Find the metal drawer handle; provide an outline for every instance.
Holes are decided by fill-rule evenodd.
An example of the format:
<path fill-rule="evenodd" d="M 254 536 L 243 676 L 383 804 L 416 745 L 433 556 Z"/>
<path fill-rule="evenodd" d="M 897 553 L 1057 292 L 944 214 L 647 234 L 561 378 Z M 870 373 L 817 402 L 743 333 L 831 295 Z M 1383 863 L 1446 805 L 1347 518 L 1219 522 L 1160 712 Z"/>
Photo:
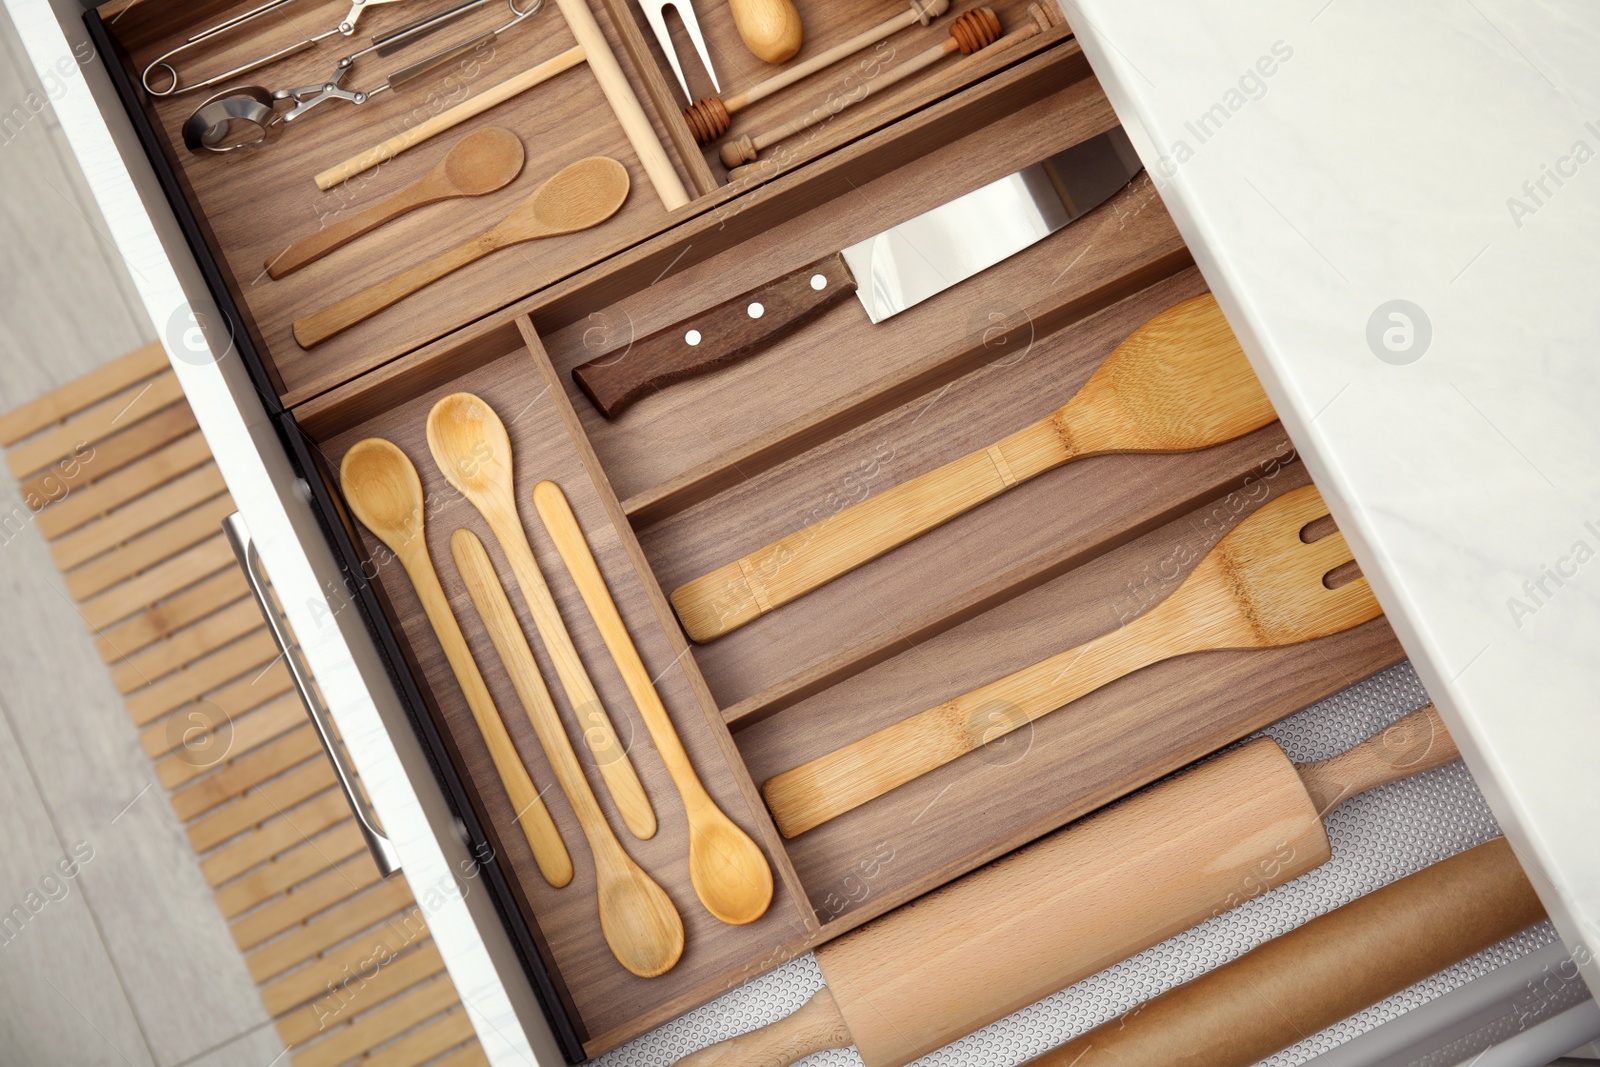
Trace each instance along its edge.
<path fill-rule="evenodd" d="M 310 719 L 333 765 L 339 782 L 359 827 L 361 834 L 382 877 L 386 878 L 401 869 L 401 862 L 391 842 L 379 828 L 374 814 L 364 795 L 357 787 L 346 755 L 333 730 L 331 716 L 298 650 L 289 637 L 285 620 L 267 593 L 268 583 L 250 534 L 240 514 L 236 512 L 222 520 L 223 529 L 245 576 L 268 627 L 288 667 L 293 683 L 308 711 Z"/>

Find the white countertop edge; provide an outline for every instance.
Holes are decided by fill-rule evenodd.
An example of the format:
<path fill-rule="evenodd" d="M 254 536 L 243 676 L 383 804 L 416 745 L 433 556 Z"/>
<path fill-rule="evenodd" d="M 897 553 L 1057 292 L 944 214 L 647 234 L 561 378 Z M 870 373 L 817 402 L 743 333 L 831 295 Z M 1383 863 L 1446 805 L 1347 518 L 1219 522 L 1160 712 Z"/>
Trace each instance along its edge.
<path fill-rule="evenodd" d="M 553 1066 L 564 1063 L 487 894 L 479 890 L 437 785 L 357 612 L 333 610 L 323 587 L 339 572 L 239 356 L 208 332 L 206 346 L 223 348 L 225 358 L 210 362 L 192 348 L 191 324 L 220 322 L 194 261 L 132 131 L 125 123 L 114 135 L 101 108 L 121 118 L 120 104 L 105 72 L 92 62 L 80 65 L 81 78 L 56 78 L 52 105 L 110 231 L 108 238 L 122 257 L 253 541 L 385 831 L 400 856 L 403 870 L 490 1063 Z M 40 78 L 62 58 L 74 56 L 71 42 L 88 42 L 76 0 L 4 0 Z M 406 767 L 427 776 L 428 798 L 421 798 Z M 493 929 L 494 946 L 486 942 L 482 929 Z M 404 726 L 391 732 L 384 720 Z"/>
<path fill-rule="evenodd" d="M 1156 183 L 1161 196 L 1366 575 L 1402 645 L 1442 713 L 1456 743 L 1592 991 L 1600 991 L 1600 966 L 1593 947 L 1600 942 L 1600 912 L 1594 904 L 1600 881 L 1593 879 L 1599 823 L 1530 808 L 1515 776 L 1529 773 L 1528 765 L 1510 766 L 1495 746 L 1495 738 L 1518 709 L 1495 704 L 1483 677 L 1494 665 L 1480 666 L 1467 685 L 1462 677 L 1477 659 L 1447 650 L 1439 626 L 1412 594 L 1419 576 L 1408 573 L 1378 529 L 1378 517 L 1354 487 L 1339 445 L 1316 421 L 1325 408 L 1312 408 L 1292 370 L 1296 362 L 1269 342 L 1273 312 L 1267 295 L 1240 276 L 1238 233 L 1216 224 L 1208 211 L 1207 195 L 1183 166 L 1160 168 L 1159 144 L 1174 143 L 1151 132 L 1170 128 L 1174 117 L 1125 49 L 1130 47 L 1120 25 L 1114 46 L 1105 31 L 1113 0 L 1059 0 L 1097 76 Z M 1576 675 L 1591 696 L 1600 695 L 1600 653 Z M 1590 811 L 1597 809 L 1594 775 L 1571 778 Z M 1165 8 L 1165 0 L 1121 8 L 1126 19 L 1149 19 L 1153 8 Z M 1173 23 L 1166 29 L 1183 36 L 1187 27 Z M 1496 681 L 1516 683 L 1507 671 Z"/>

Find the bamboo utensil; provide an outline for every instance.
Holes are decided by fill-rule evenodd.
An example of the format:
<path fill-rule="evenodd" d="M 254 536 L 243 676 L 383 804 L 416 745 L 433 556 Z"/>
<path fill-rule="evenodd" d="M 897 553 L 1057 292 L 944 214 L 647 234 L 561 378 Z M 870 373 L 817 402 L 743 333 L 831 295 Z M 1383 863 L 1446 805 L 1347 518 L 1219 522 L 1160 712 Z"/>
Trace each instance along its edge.
<path fill-rule="evenodd" d="M 525 153 L 521 140 L 507 128 L 491 127 L 473 132 L 457 142 L 428 174 L 375 204 L 343 218 L 295 242 L 278 255 L 266 261 L 265 266 L 270 277 L 276 280 L 317 260 L 343 245 L 412 210 L 448 199 L 479 196 L 499 190 L 516 178 L 523 166 Z"/>
<path fill-rule="evenodd" d="M 1297 766 L 1267 737 L 1247 742 L 1091 815 L 815 949 L 815 959 L 828 985 L 799 1013 L 759 1031 L 712 1046 L 679 1061 L 680 1067 L 782 1067 L 815 1052 L 853 1043 L 867 1067 L 899 1067 L 1323 864 L 1331 854 L 1320 805 L 1445 765 L 1459 755 L 1435 709 L 1429 704 L 1333 760 Z"/>
<path fill-rule="evenodd" d="M 577 520 L 559 486 L 550 481 L 541 481 L 533 489 L 534 504 L 616 665 L 684 803 L 690 838 L 689 869 L 696 894 L 710 913 L 727 924 L 741 925 L 754 921 L 767 911 L 774 890 L 771 869 L 756 844 L 718 807 L 701 782 L 623 622 Z"/>
<path fill-rule="evenodd" d="M 1496 838 L 1401 879 L 1319 917 L 1030 1061 L 1030 1067 L 1126 1067 L 1147 1064 L 1183 1064 L 1187 1067 L 1248 1067 L 1546 918 L 1543 907 L 1505 838 Z"/>
<path fill-rule="evenodd" d="M 545 686 L 534 657 L 482 542 L 469 530 L 457 529 L 451 537 L 452 553 L 464 583 L 536 731 L 558 781 L 588 841 L 595 868 L 599 917 L 603 934 L 616 959 L 630 972 L 646 979 L 666 972 L 680 959 L 684 946 L 684 929 L 679 914 L 664 891 L 637 864 L 622 847 L 597 802 Z"/>
<path fill-rule="evenodd" d="M 684 115 L 698 144 L 705 145 L 724 135 L 730 127 L 732 114 L 850 56 L 862 51 L 914 24 L 926 25 L 949 9 L 949 0 L 911 0 L 907 10 L 837 45 L 725 99 L 717 96 L 705 97 L 684 109 Z"/>
<path fill-rule="evenodd" d="M 803 39 L 803 27 L 798 13 L 790 0 L 729 0 L 729 6 L 737 31 L 748 50 L 759 59 L 771 64 L 782 63 L 793 57 L 800 49 Z"/>
<path fill-rule="evenodd" d="M 1382 614 L 1364 576 L 1332 590 L 1324 583 L 1328 573 L 1352 560 L 1343 536 L 1335 531 L 1309 544 L 1302 540 L 1302 529 L 1328 512 L 1315 486 L 1304 486 L 1262 506 L 1221 540 L 1172 594 L 1127 625 L 929 709 L 766 781 L 762 791 L 784 837 L 796 836 L 978 748 L 1129 673 L 1171 657 L 1206 650 L 1280 647 L 1343 631 Z"/>
<path fill-rule="evenodd" d="M 670 598 L 689 635 L 699 643 L 719 637 L 847 573 L 1032 478 L 1077 459 L 1111 453 L 1183 452 L 1211 447 L 1270 424 L 1276 416 L 1212 295 L 1207 294 L 1183 302 L 1152 318 L 1121 343 L 1066 405 L 1039 421 L 995 443 L 827 517 L 674 590 Z"/>
<path fill-rule="evenodd" d="M 307 350 L 403 299 L 433 282 L 493 252 L 523 242 L 580 231 L 603 223 L 620 209 L 630 188 L 626 168 L 609 157 L 590 157 L 568 165 L 548 179 L 502 221 L 484 233 L 428 261 L 293 323 L 293 332 L 298 343 Z"/>
<path fill-rule="evenodd" d="M 587 744 L 623 820 L 635 837 L 648 840 L 657 830 L 656 817 L 628 755 L 580 659 L 532 551 L 515 502 L 513 462 L 509 439 L 502 421 L 482 399 L 469 393 L 454 393 L 439 400 L 431 410 L 427 422 L 427 439 L 434 459 L 449 483 L 466 497 L 483 516 L 502 547 Z"/>
<path fill-rule="evenodd" d="M 424 527 L 425 501 L 417 471 L 402 451 L 386 439 L 368 438 L 353 445 L 340 462 L 340 480 L 344 495 L 355 516 L 393 552 L 408 576 L 466 700 L 544 879 L 556 889 L 569 884 L 573 873 L 572 861 L 541 797 L 512 742 L 451 609 L 427 550 Z"/>
<path fill-rule="evenodd" d="M 730 169 L 756 160 L 761 151 L 806 129 L 832 118 L 842 110 L 922 71 L 952 54 L 970 55 L 996 42 L 1001 36 L 1001 25 L 994 11 L 985 6 L 967 10 L 950 24 L 948 39 L 873 77 L 849 94 L 835 97 L 828 105 L 813 108 L 767 131 L 725 142 L 719 150 L 721 161 Z M 1039 32 L 1035 27 L 1028 35 Z"/>
<path fill-rule="evenodd" d="M 583 62 L 585 55 L 583 48 L 575 45 L 560 54 L 388 138 L 371 148 L 317 174 L 314 180 L 320 190 L 327 191 L 355 176 L 392 159 L 408 149 L 424 142 Z"/>

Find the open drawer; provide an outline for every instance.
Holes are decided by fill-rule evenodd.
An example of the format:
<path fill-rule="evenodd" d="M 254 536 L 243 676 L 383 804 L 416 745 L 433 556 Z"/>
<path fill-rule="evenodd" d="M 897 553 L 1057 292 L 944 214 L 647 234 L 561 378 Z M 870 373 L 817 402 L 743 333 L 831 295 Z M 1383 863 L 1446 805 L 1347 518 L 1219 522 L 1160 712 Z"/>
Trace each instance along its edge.
<path fill-rule="evenodd" d="M 715 152 L 693 144 L 670 72 L 631 4 L 608 0 L 590 6 L 685 197 L 670 208 L 587 71 L 515 98 L 349 185 L 352 210 L 423 175 L 457 136 L 501 124 L 523 136 L 529 162 L 501 199 L 436 206 L 282 280 L 263 279 L 262 264 L 327 209 L 309 178 L 411 121 L 401 93 L 363 105 L 359 120 L 322 114 L 254 153 L 191 157 L 177 135 L 190 102 L 142 98 L 136 73 L 184 32 L 246 5 L 114 5 L 91 24 L 121 62 L 114 73 L 263 398 L 267 401 L 415 727 L 461 815 L 473 853 L 500 874 L 487 883 L 568 1058 L 591 1057 L 1391 664 L 1403 653 L 1382 617 L 1307 645 L 1176 658 L 1115 682 L 1016 733 L 1016 744 L 978 751 L 805 834 L 782 836 L 757 789 L 770 776 L 1116 626 L 1164 596 L 1229 529 L 1310 478 L 1277 423 L 1197 453 L 1098 457 L 1042 476 L 715 642 L 690 645 L 666 593 L 810 521 L 980 448 L 1058 409 L 1137 326 L 1207 289 L 1147 175 L 1054 236 L 877 326 L 846 301 L 742 362 L 647 397 L 616 419 L 603 418 L 571 378 L 579 363 L 625 355 L 634 340 L 1116 126 L 1117 119 L 1065 25 L 948 63 L 855 107 L 731 185 Z M 522 520 L 583 662 L 625 739 L 660 823 L 649 841 L 627 837 L 609 792 L 588 775 L 625 848 L 669 894 L 686 928 L 684 956 L 661 977 L 637 978 L 613 960 L 595 920 L 593 873 L 572 810 L 551 790 L 550 810 L 575 862 L 573 883 L 555 890 L 542 879 L 484 742 L 409 582 L 345 505 L 337 470 L 350 446 L 374 435 L 394 442 L 417 468 L 428 503 L 428 547 L 520 758 L 540 787 L 555 777 L 451 561 L 451 531 L 474 529 L 510 590 L 506 560 L 476 510 L 453 493 L 429 453 L 424 421 L 438 399 L 463 390 L 481 396 L 509 428 Z M 600 636 L 532 509 L 531 488 L 545 478 L 564 490 L 693 764 L 716 801 L 757 843 L 775 876 L 771 907 L 753 924 L 729 927 L 701 908 L 687 874 L 684 810 Z M 290 328 L 301 311 L 387 277 L 476 233 L 565 161 L 598 152 L 622 161 L 633 187 L 620 213 L 595 230 L 482 260 L 308 351 Z M 468 78 L 473 92 L 573 46 L 554 8 L 506 35 Z M 722 4 L 698 11 L 727 89 L 764 73 L 742 52 Z M 886 15 L 870 4 L 805 5 L 808 41 L 825 48 Z M 752 106 L 738 128 L 759 129 L 838 87 L 828 76 Z M 344 4 L 310 3 L 271 32 L 290 42 Z M 911 27 L 888 42 L 909 54 L 943 31 Z M 573 721 L 544 647 L 532 642 L 558 709 Z M 1007 29 L 1028 23 L 1023 3 L 994 4 Z M 523 600 L 511 593 L 525 632 L 534 634 Z M 327 50 L 291 62 L 314 72 Z"/>

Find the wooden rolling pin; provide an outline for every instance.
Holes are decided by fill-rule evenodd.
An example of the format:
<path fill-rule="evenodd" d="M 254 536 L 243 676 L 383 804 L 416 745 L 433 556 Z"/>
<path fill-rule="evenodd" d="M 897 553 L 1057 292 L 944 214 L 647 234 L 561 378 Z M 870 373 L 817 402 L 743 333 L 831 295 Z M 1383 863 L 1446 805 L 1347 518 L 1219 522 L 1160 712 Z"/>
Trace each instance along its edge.
<path fill-rule="evenodd" d="M 1257 739 L 1181 773 L 997 861 L 815 950 L 826 985 L 800 1012 L 761 1030 L 715 1045 L 679 1061 L 680 1067 L 782 1067 L 817 1051 L 854 1044 L 867 1067 L 899 1067 L 1324 863 L 1331 855 L 1321 816 L 1348 796 L 1448 763 L 1459 755 L 1435 709 L 1429 704 L 1340 756 L 1317 763 L 1295 766 L 1271 739 Z"/>
<path fill-rule="evenodd" d="M 1029 1062 L 1032 1067 L 1145 1067 L 1152 1064 L 1181 1064 L 1185 1067 L 1248 1067 L 1544 919 L 1545 913 L 1505 838 L 1496 838 L 1399 880 L 1332 911 Z"/>
<path fill-rule="evenodd" d="M 949 0 L 911 0 L 907 10 L 837 45 L 725 99 L 717 96 L 705 97 L 684 109 L 684 115 L 698 143 L 704 145 L 724 135 L 730 127 L 732 114 L 850 56 L 874 45 L 901 30 L 919 22 L 925 26 L 948 9 Z"/>

